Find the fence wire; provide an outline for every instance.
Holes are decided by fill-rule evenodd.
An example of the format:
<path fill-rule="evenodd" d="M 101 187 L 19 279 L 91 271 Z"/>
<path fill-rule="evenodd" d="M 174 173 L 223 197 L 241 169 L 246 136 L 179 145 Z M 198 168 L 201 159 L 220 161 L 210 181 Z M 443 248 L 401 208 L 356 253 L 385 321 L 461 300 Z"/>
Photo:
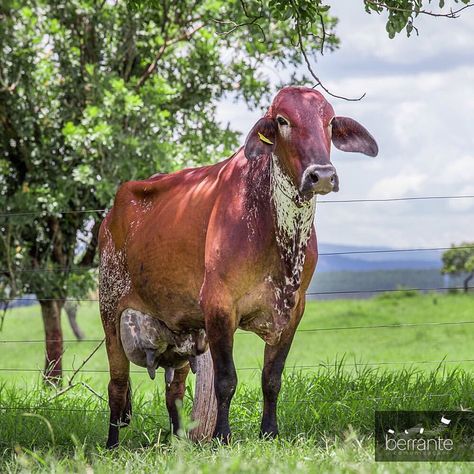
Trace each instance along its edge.
<path fill-rule="evenodd" d="M 457 199 L 469 199 L 474 198 L 474 195 L 442 195 L 440 196 L 413 196 L 390 198 L 362 198 L 335 200 L 318 200 L 317 204 L 347 203 L 370 203 L 393 202 L 413 201 L 432 200 Z M 13 211 L 0 213 L 0 217 L 9 218 L 14 217 L 38 215 L 42 217 L 50 215 L 75 214 L 94 213 L 104 213 L 108 211 L 108 208 L 104 208 L 100 209 L 89 209 L 47 210 L 47 209 L 31 211 Z"/>
<path fill-rule="evenodd" d="M 391 329 L 436 326 L 469 325 L 474 324 L 474 320 L 461 321 L 421 322 L 389 324 L 307 328 L 296 330 L 301 333 L 356 330 Z M 348 203 L 380 203 L 454 199 L 473 199 L 474 195 L 445 195 L 443 196 L 411 196 L 395 198 L 324 200 L 318 200 L 318 204 Z M 343 363 L 344 367 L 374 367 L 394 365 L 408 365 L 413 366 L 420 365 L 473 363 L 474 359 L 444 359 L 442 360 L 420 360 Z M 370 294 L 413 291 L 425 292 L 430 291 L 462 290 L 462 287 L 431 287 L 425 288 L 392 289 L 394 288 L 363 290 L 346 290 L 311 292 L 305 294 L 309 296 L 326 295 Z M 351 250 L 338 252 L 322 252 L 318 255 L 325 257 L 349 255 L 402 253 L 415 252 L 442 251 L 448 250 L 453 247 L 440 246 L 428 248 Z M 57 216 L 71 214 L 104 214 L 109 209 L 77 209 L 56 211 L 44 210 L 9 212 L 0 213 L 0 218 L 8 219 L 13 217 L 36 216 L 44 217 L 52 215 Z M 89 412 L 108 414 L 109 410 L 78 408 L 62 408 L 43 406 L 24 406 L 16 407 L 0 406 L 0 411 L 32 411 Z M 97 267 L 89 266 L 83 267 L 19 268 L 14 271 L 27 272 L 76 272 L 89 270 Z M 330 368 L 338 363 L 320 362 L 316 364 L 295 365 L 287 367 L 285 371 L 313 370 L 320 368 Z M 413 398 L 420 398 L 419 394 L 390 397 L 390 400 L 385 397 L 366 397 L 354 400 L 365 401 L 369 400 L 376 401 L 403 400 Z M 0 367 L 0 372 L 42 373 L 44 369 L 36 368 Z M 0 340 L 0 344 L 45 344 L 45 339 L 30 340 Z M 89 369 L 81 368 L 80 373 L 89 374 L 97 374 L 108 373 L 108 369 Z M 81 341 L 73 339 L 66 339 L 62 343 L 98 343 L 102 339 L 85 339 Z M 314 403 L 315 399 L 299 399 L 291 400 L 281 399 L 279 403 Z M 450 392 L 440 394 L 423 394 L 422 398 L 432 398 L 451 397 Z M 36 299 L 17 297 L 19 298 L 4 298 L 0 301 L 36 301 Z M 261 371 L 262 367 L 237 367 L 236 371 Z M 140 412 L 133 412 L 137 415 L 159 418 L 159 415 Z M 129 372 L 135 374 L 148 375 L 146 371 L 133 369 Z M 82 301 L 97 302 L 97 298 L 81 298 L 74 301 Z M 78 372 L 73 368 L 63 368 L 63 373 Z M 62 300 L 62 298 L 47 298 L 42 301 L 49 301 Z M 345 399 L 345 398 L 326 400 L 332 402 L 339 402 Z M 263 403 L 263 399 L 243 403 Z M 473 248 L 473 246 L 461 246 L 455 248 Z M 237 334 L 251 334 L 246 332 L 238 332 Z M 7 269 L 0 270 L 7 273 Z"/>
<path fill-rule="evenodd" d="M 366 397 L 362 398 L 346 397 L 325 399 L 322 395 L 318 398 L 290 399 L 280 398 L 277 403 L 285 403 L 289 404 L 296 403 L 301 403 L 314 404 L 314 402 L 328 402 L 335 403 L 347 400 L 354 401 L 370 401 L 377 402 L 381 401 L 386 402 L 411 399 L 431 399 L 449 397 L 453 395 L 452 393 L 426 394 L 409 395 L 409 394 L 391 396 L 390 398 L 382 397 Z M 101 413 L 109 415 L 110 411 L 105 409 L 70 408 L 54 407 L 42 405 L 34 406 L 17 406 L 13 407 L 0 405 L 0 410 L 9 411 L 29 411 L 33 410 L 38 411 L 65 412 L 86 412 Z M 133 411 L 132 416 L 139 415 L 148 417 L 165 418 L 169 418 L 164 413 L 161 417 L 152 413 L 138 412 Z M 253 400 L 241 401 L 238 403 L 249 405 L 262 404 L 265 402 L 261 399 Z"/>
<path fill-rule="evenodd" d="M 361 250 L 332 252 L 318 252 L 318 257 L 344 256 L 349 255 L 380 254 L 405 253 L 418 252 L 426 252 L 443 251 L 452 249 L 453 247 L 446 247 L 439 246 L 439 247 L 395 249 L 381 249 Z M 49 273 L 62 272 L 66 272 L 70 273 L 87 271 L 97 269 L 97 265 L 86 265 L 82 266 L 58 267 L 37 268 L 39 267 L 21 268 L 14 268 L 13 272 Z M 473 249 L 474 245 L 466 245 L 464 246 L 456 246 L 455 249 Z M 10 273 L 11 269 L 4 268 L 0 270 L 3 273 Z"/>
<path fill-rule="evenodd" d="M 411 288 L 377 288 L 369 290 L 341 290 L 331 291 L 307 292 L 306 296 L 328 295 L 343 294 L 375 294 L 380 293 L 403 292 L 420 292 L 443 291 L 453 291 L 464 290 L 464 287 L 413 287 Z M 23 301 L 64 301 L 64 298 L 35 298 L 15 297 L 13 298 L 0 298 L 0 302 Z M 98 302 L 99 298 L 74 298 L 69 301 L 84 302 Z"/>
<path fill-rule="evenodd" d="M 468 363 L 473 363 L 474 359 L 444 359 L 440 360 L 420 360 L 398 361 L 365 362 L 343 363 L 341 367 L 356 367 L 360 368 L 393 365 L 407 365 L 411 366 L 422 365 L 436 365 Z M 282 370 L 286 371 L 297 372 L 301 370 L 309 370 L 321 368 L 326 368 L 337 367 L 342 364 L 335 362 L 324 362 L 322 361 L 316 364 L 290 365 Z M 45 369 L 39 368 L 5 367 L 0 367 L 0 372 L 13 372 L 36 373 L 43 373 Z M 90 374 L 110 373 L 108 369 L 81 369 L 79 373 Z M 236 367 L 236 371 L 261 371 L 263 367 Z M 130 374 L 139 374 L 149 376 L 146 370 L 131 369 Z M 68 373 L 73 372 L 77 372 L 77 369 L 71 368 L 63 368 L 62 372 Z"/>
<path fill-rule="evenodd" d="M 410 328 L 416 327 L 437 326 L 467 325 L 474 324 L 474 320 L 466 320 L 464 321 L 444 321 L 436 322 L 436 321 L 409 323 L 382 324 L 378 325 L 366 325 L 344 326 L 329 327 L 307 328 L 298 328 L 295 332 L 299 333 L 336 331 L 357 330 L 387 329 Z M 0 340 L 0 344 L 20 344 L 24 343 L 33 344 L 43 344 L 47 342 L 59 342 L 59 340 L 31 339 L 32 340 L 5 339 Z M 65 344 L 99 343 L 103 339 L 84 339 L 80 340 L 76 339 L 64 339 L 61 341 Z M 239 331 L 234 334 L 237 335 L 255 335 L 251 332 L 243 331 Z"/>

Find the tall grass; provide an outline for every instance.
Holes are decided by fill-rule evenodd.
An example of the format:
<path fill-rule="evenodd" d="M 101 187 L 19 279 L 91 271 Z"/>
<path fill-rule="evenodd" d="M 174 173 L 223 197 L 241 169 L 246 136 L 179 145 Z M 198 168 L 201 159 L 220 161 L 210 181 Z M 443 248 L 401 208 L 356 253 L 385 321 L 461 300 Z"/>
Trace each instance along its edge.
<path fill-rule="evenodd" d="M 344 362 L 310 373 L 294 372 L 285 376 L 279 406 L 280 439 L 276 441 L 260 441 L 257 434 L 261 415 L 261 392 L 252 385 L 241 385 L 232 403 L 231 420 L 234 436 L 231 447 L 224 447 L 214 443 L 198 445 L 171 436 L 162 393 L 160 390 L 134 396 L 134 414 L 131 426 L 121 431 L 121 447 L 114 454 L 102 450 L 106 437 L 108 414 L 107 404 L 86 390 L 72 391 L 47 403 L 51 391 L 40 386 L 30 388 L 3 384 L 0 388 L 0 472 L 40 471 L 73 472 L 124 472 L 174 471 L 221 472 L 247 471 L 252 472 L 286 472 L 297 469 L 309 472 L 313 470 L 354 471 L 357 462 L 363 462 L 370 470 L 378 468 L 373 462 L 373 447 L 374 411 L 386 409 L 448 410 L 471 406 L 474 392 L 474 376 L 460 369 L 448 370 L 441 365 L 430 373 L 411 368 L 396 372 L 364 367 L 349 371 L 344 369 Z M 188 385 L 183 416 L 188 416 L 191 405 L 192 389 Z"/>
<path fill-rule="evenodd" d="M 274 441 L 259 441 L 258 433 L 262 408 L 259 369 L 263 360 L 263 343 L 251 334 L 237 333 L 235 340 L 235 356 L 239 379 L 239 386 L 231 408 L 232 444 L 228 447 L 213 443 L 199 445 L 170 435 L 162 380 L 151 382 L 144 370 L 132 374 L 134 414 L 131 426 L 121 431 L 121 448 L 111 453 L 103 449 L 107 435 L 108 404 L 82 386 L 78 386 L 59 398 L 49 401 L 54 393 L 42 386 L 39 375 L 28 372 L 0 371 L 4 381 L 0 385 L 0 472 L 97 472 L 101 473 L 184 472 L 273 472 L 470 472 L 470 464 L 453 463 L 449 464 L 375 463 L 373 444 L 374 411 L 385 409 L 420 409 L 447 410 L 473 408 L 474 384 L 471 344 L 472 324 L 444 324 L 473 320 L 474 297 L 470 295 L 421 295 L 400 292 L 385 294 L 372 299 L 309 302 L 288 359 L 278 411 L 281 437 Z M 43 338 L 41 320 L 37 307 L 16 309 L 7 315 L 2 339 L 12 341 Z M 10 342 L 1 345 L 0 368 L 41 368 L 43 363 L 43 344 Z M 88 382 L 98 394 L 105 394 L 108 379 L 106 354 L 102 347 L 76 379 Z M 79 319 L 89 339 L 101 339 L 103 335 L 96 305 L 85 305 L 80 309 Z M 65 366 L 70 369 L 86 358 L 96 343 L 66 343 Z M 193 381 L 190 377 L 182 413 L 188 419 L 192 403 Z M 372 326 L 427 322 L 444 323 L 438 326 L 418 326 L 366 329 Z M 73 336 L 66 325 L 65 336 L 69 340 Z M 351 330 L 333 329 L 353 326 L 362 328 Z M 385 364 L 378 367 L 363 362 Z M 447 363 L 436 364 L 445 358 Z"/>

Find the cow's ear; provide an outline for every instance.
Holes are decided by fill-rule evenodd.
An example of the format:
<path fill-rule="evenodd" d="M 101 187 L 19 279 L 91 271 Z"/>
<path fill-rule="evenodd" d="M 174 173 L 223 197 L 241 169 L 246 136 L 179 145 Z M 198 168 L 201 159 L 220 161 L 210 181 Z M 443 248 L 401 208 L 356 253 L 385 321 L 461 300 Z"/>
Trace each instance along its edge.
<path fill-rule="evenodd" d="M 256 123 L 247 136 L 244 147 L 244 151 L 246 158 L 250 160 L 255 159 L 261 156 L 270 156 L 274 149 L 276 138 L 276 124 L 274 119 L 267 117 L 263 117 Z"/>
<path fill-rule="evenodd" d="M 337 148 L 346 152 L 359 152 L 374 157 L 378 154 L 378 146 L 375 140 L 369 132 L 360 124 L 351 118 L 335 116 L 331 122 L 332 128 L 332 141 Z"/>

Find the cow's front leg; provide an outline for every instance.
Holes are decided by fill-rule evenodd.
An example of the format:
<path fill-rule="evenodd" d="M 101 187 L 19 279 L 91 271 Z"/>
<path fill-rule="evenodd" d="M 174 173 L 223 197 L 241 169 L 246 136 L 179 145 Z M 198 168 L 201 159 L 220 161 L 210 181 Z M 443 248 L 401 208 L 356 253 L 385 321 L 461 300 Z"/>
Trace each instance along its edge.
<path fill-rule="evenodd" d="M 186 379 L 190 368 L 189 364 L 179 369 L 175 369 L 173 378 L 170 384 L 166 383 L 166 404 L 172 426 L 172 430 L 173 434 L 177 434 L 180 427 L 178 408 L 176 404 L 177 401 L 183 402 L 182 401 L 184 397 Z"/>
<path fill-rule="evenodd" d="M 284 330 L 278 343 L 271 346 L 266 344 L 265 348 L 264 363 L 264 367 L 262 373 L 263 413 L 260 431 L 260 437 L 266 437 L 273 438 L 279 435 L 277 416 L 277 402 L 281 386 L 281 379 L 286 359 L 290 349 L 296 329 L 304 310 L 304 300 L 297 307 L 291 317 L 288 327 Z"/>
<path fill-rule="evenodd" d="M 213 437 L 221 440 L 226 443 L 230 442 L 231 433 L 229 423 L 229 412 L 231 401 L 236 389 L 237 381 L 237 377 L 233 359 L 233 338 L 235 330 L 235 318 L 233 312 L 213 307 L 205 310 L 206 326 L 206 333 L 208 338 L 214 369 L 214 385 L 217 404 L 217 413 L 216 424 Z"/>
<path fill-rule="evenodd" d="M 278 344 L 273 346 L 266 344 L 265 348 L 264 365 L 262 373 L 263 411 L 260 433 L 261 437 L 275 438 L 278 434 L 277 411 L 277 401 L 281 386 L 281 378 L 285 363 L 292 341 L 292 336 L 289 340 L 282 341 Z"/>

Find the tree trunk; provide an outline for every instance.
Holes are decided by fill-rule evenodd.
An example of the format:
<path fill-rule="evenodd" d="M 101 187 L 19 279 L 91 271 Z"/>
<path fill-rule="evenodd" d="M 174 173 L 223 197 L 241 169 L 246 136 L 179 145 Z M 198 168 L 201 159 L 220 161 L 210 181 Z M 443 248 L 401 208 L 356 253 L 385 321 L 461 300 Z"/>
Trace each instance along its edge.
<path fill-rule="evenodd" d="M 85 337 L 83 332 L 79 326 L 76 319 L 78 306 L 77 302 L 70 301 L 66 301 L 64 305 L 64 309 L 68 317 L 69 323 L 74 334 L 77 340 L 81 341 Z"/>
<path fill-rule="evenodd" d="M 471 272 L 468 276 L 464 281 L 464 292 L 467 293 L 469 289 L 469 283 L 474 276 L 474 272 Z"/>
<path fill-rule="evenodd" d="M 61 312 L 63 301 L 50 301 L 40 300 L 43 321 L 45 333 L 45 346 L 46 350 L 45 367 L 45 372 L 44 374 L 45 380 L 55 384 L 59 384 L 61 380 L 62 374 L 63 339 L 61 325 Z"/>
<path fill-rule="evenodd" d="M 192 413 L 192 420 L 199 422 L 197 427 L 190 431 L 189 436 L 191 440 L 195 441 L 210 440 L 213 434 L 216 422 L 217 412 L 217 403 L 214 390 L 214 374 L 212 358 L 209 350 L 196 358 L 196 364 L 197 366 L 195 392 Z"/>

